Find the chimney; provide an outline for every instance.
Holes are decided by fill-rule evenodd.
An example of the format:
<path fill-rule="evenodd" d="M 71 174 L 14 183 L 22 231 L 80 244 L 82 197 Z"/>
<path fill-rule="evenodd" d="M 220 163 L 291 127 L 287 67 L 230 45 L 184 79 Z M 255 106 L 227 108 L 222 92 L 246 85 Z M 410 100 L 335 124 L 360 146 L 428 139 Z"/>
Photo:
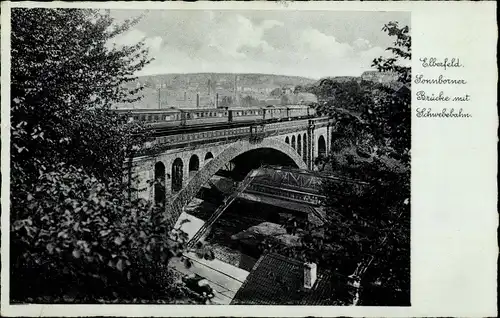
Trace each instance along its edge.
<path fill-rule="evenodd" d="M 236 100 L 237 90 L 237 76 L 235 73 L 234 77 L 233 88 L 235 98 Z"/>
<path fill-rule="evenodd" d="M 184 101 L 186 101 L 187 94 L 185 90 L 184 93 Z"/>
<path fill-rule="evenodd" d="M 304 266 L 304 288 L 309 289 L 311 289 L 314 285 L 316 281 L 317 277 L 317 265 L 314 263 L 305 263 Z"/>
<path fill-rule="evenodd" d="M 219 101 L 219 95 L 220 94 L 216 93 L 215 102 L 215 107 L 218 108 L 219 106 L 218 99 Z"/>
<path fill-rule="evenodd" d="M 198 92 L 196 95 L 196 108 L 199 108 L 199 104 L 200 100 Z"/>

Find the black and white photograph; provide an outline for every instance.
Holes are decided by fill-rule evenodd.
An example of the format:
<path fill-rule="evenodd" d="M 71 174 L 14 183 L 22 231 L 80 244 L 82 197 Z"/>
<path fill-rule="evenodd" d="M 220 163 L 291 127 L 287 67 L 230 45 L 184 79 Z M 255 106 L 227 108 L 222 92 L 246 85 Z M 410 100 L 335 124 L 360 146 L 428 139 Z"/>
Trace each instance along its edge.
<path fill-rule="evenodd" d="M 410 190 L 411 120 L 411 12 L 398 11 L 253 10 L 40 8 L 11 8 L 10 15 L 10 185 L 9 304 L 136 304 L 361 306 L 411 306 Z"/>

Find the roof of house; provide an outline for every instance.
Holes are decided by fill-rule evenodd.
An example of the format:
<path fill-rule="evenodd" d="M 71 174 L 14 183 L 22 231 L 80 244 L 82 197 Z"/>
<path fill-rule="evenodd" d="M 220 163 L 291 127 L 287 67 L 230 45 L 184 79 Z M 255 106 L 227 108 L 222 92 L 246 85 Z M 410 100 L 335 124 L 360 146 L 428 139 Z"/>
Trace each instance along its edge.
<path fill-rule="evenodd" d="M 318 269 L 317 279 L 314 285 L 311 289 L 307 289 L 303 288 L 304 276 L 304 265 L 303 263 L 275 253 L 270 253 L 262 256 L 256 263 L 245 281 L 232 300 L 231 304 L 262 305 L 342 305 L 346 303 L 350 297 L 348 293 L 349 289 L 347 284 L 348 278 L 336 275 L 334 275 L 329 271 Z M 346 288 L 338 288 L 343 285 Z"/>

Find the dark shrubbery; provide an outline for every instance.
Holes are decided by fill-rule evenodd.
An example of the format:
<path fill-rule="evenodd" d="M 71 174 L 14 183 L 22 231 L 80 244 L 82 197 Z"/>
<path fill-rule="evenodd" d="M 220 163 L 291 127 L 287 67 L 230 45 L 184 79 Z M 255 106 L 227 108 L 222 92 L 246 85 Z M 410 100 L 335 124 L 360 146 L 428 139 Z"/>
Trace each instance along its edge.
<path fill-rule="evenodd" d="M 143 127 L 126 123 L 109 109 L 116 102 L 131 101 L 139 97 L 139 89 L 130 91 L 124 89 L 122 84 L 134 79 L 133 74 L 147 64 L 146 51 L 143 43 L 121 47 L 108 47 L 110 39 L 128 29 L 135 21 L 127 21 L 121 25 L 115 25 L 107 12 L 81 9 L 19 9 L 12 9 L 11 132 L 11 201 L 10 208 L 11 242 L 10 273 L 11 301 L 47 303 L 62 302 L 166 302 L 186 296 L 181 288 L 177 288 L 173 275 L 166 267 L 168 260 L 184 246 L 168 240 L 167 211 L 138 200 L 131 200 L 131 190 L 123 185 L 125 160 L 144 140 Z"/>
<path fill-rule="evenodd" d="M 322 225 L 316 225 L 292 219 L 287 229 L 302 236 L 302 246 L 298 248 L 277 246 L 267 241 L 262 245 L 263 249 L 274 250 L 300 260 L 316 262 L 319 269 L 327 269 L 345 277 L 351 275 L 360 277 L 360 296 L 358 305 L 410 305 L 410 157 L 411 135 L 410 125 L 411 111 L 411 94 L 401 94 L 395 89 L 378 84 L 362 82 L 335 83 L 328 78 L 308 90 L 316 93 L 322 102 L 317 105 L 318 112 L 336 119 L 335 134 L 331 147 L 332 155 L 316 157 L 315 164 L 320 171 L 341 177 L 324 183 L 324 208 L 328 222 Z M 391 22 L 382 28 L 391 36 L 395 36 L 394 47 L 387 48 L 395 54 L 394 58 L 374 60 L 373 65 L 381 71 L 389 71 L 399 75 L 397 86 L 408 85 L 411 78 L 410 66 L 399 63 L 411 58 L 411 40 L 408 27 L 399 27 L 397 23 Z"/>

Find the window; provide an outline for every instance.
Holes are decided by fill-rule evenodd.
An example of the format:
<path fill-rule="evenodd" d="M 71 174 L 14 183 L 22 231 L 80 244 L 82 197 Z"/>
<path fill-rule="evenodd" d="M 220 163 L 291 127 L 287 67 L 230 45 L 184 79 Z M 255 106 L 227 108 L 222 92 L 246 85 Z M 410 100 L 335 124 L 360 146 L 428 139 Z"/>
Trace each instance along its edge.
<path fill-rule="evenodd" d="M 155 199 L 155 204 L 163 206 L 165 203 L 166 198 L 165 191 L 165 167 L 163 163 L 158 161 L 155 165 L 154 195 Z"/>
<path fill-rule="evenodd" d="M 206 163 L 210 161 L 212 158 L 213 160 L 213 154 L 210 152 L 209 152 L 205 155 L 204 162 Z"/>
<path fill-rule="evenodd" d="M 172 166 L 172 183 L 171 187 L 173 192 L 177 192 L 182 189 L 183 177 L 183 163 L 181 159 L 180 158 L 176 158 Z"/>
<path fill-rule="evenodd" d="M 321 156 L 325 156 L 326 154 L 326 145 L 325 138 L 321 135 L 318 139 L 318 155 Z"/>

